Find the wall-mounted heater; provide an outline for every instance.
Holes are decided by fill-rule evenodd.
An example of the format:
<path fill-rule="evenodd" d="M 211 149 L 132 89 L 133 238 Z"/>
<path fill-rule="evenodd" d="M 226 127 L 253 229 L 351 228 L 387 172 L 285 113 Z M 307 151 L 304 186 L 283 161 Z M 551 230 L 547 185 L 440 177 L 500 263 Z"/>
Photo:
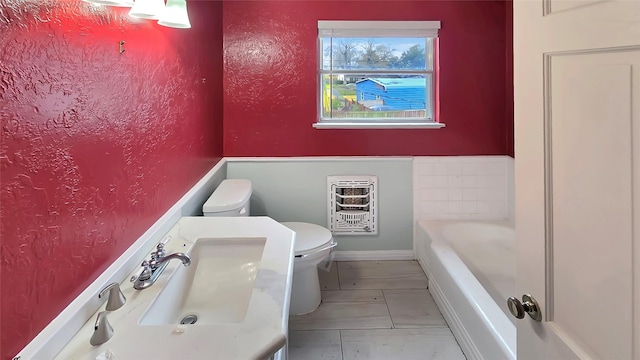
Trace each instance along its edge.
<path fill-rule="evenodd" d="M 377 186 L 377 176 L 327 176 L 328 194 L 328 226 L 331 232 L 336 235 L 377 235 L 378 231 Z"/>

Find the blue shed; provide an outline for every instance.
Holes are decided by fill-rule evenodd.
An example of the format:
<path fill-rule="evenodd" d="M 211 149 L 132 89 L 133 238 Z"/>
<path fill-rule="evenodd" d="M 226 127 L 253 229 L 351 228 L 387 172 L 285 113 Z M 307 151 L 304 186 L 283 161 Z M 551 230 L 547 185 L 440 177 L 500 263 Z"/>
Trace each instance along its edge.
<path fill-rule="evenodd" d="M 385 109 L 392 110 L 403 110 L 426 109 L 426 78 L 367 78 L 356 82 L 356 95 L 359 103 L 366 104 L 385 105 Z"/>

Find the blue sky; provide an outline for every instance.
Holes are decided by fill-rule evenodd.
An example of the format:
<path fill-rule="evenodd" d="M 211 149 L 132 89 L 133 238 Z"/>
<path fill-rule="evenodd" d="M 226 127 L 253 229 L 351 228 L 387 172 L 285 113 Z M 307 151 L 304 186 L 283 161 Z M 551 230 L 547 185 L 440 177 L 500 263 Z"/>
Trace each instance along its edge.
<path fill-rule="evenodd" d="M 339 42 L 342 40 L 350 40 L 357 44 L 361 44 L 361 46 L 372 40 L 377 43 L 386 45 L 391 48 L 393 55 L 399 57 L 401 56 L 403 52 L 407 50 L 414 45 L 419 44 L 424 47 L 424 38 L 348 38 L 344 39 L 338 38 L 334 38 L 334 42 Z"/>

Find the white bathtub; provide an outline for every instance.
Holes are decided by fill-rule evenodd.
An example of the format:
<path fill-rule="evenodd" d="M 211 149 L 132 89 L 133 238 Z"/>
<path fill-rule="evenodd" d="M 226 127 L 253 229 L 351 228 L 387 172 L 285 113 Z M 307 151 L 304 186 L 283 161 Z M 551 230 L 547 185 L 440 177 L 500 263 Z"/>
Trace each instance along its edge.
<path fill-rule="evenodd" d="M 512 225 L 507 221 L 426 221 L 418 221 L 416 232 L 416 255 L 429 280 L 429 290 L 439 307 L 468 359 L 516 359 L 516 327 L 507 312 L 506 299 L 515 293 L 515 235 Z"/>

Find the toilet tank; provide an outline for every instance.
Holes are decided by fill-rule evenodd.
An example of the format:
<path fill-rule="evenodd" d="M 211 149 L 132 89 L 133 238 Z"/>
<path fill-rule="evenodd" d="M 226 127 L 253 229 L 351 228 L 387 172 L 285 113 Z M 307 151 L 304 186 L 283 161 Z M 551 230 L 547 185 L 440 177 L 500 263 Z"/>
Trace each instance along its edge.
<path fill-rule="evenodd" d="M 226 179 L 221 182 L 203 206 L 203 212 L 204 216 L 249 216 L 250 210 L 250 198 L 252 191 L 251 181 L 245 179 Z"/>

